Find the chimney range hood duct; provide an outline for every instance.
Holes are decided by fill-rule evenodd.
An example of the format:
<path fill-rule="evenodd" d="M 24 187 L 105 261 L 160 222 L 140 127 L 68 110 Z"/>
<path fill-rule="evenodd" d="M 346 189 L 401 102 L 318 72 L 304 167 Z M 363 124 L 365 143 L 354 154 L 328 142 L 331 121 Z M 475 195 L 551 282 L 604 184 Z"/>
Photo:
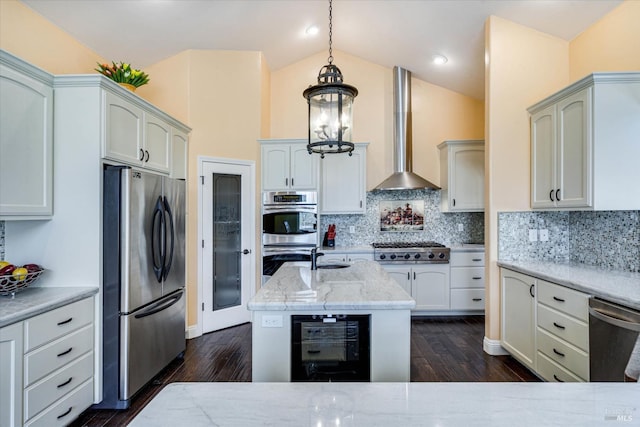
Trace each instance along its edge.
<path fill-rule="evenodd" d="M 412 125 L 411 102 L 411 71 L 396 66 L 393 70 L 393 80 L 394 88 L 393 97 L 394 119 L 394 173 L 373 190 L 400 190 L 429 189 L 440 190 L 438 186 L 412 172 Z"/>

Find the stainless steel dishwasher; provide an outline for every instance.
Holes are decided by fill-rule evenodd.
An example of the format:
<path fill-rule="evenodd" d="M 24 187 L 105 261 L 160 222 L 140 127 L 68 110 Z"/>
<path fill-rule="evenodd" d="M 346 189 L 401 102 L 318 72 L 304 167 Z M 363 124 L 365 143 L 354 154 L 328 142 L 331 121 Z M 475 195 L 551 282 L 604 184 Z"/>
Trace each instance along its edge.
<path fill-rule="evenodd" d="M 590 367 L 590 382 L 621 382 L 625 380 L 625 370 L 629 362 L 631 355 L 640 333 L 640 312 L 629 308 L 591 297 L 589 301 L 589 345 Z"/>

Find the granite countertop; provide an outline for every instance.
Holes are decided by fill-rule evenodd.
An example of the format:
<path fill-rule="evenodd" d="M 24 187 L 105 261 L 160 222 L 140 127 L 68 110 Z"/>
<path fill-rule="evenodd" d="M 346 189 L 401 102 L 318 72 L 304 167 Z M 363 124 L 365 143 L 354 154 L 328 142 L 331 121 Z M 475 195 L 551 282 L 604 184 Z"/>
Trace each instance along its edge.
<path fill-rule="evenodd" d="M 498 261 L 498 266 L 506 268 L 526 274 L 596 296 L 609 301 L 640 310 L 640 273 L 636 273 L 602 269 L 597 267 L 574 263 L 559 263 L 548 261 Z"/>
<path fill-rule="evenodd" d="M 477 427 L 548 426 L 640 425 L 640 383 L 506 383 L 502 382 L 482 383 L 211 383 L 173 383 L 166 386 L 132 421 L 131 427 L 187 425 L 191 427 L 210 426 L 316 426 L 325 425 L 356 426 L 473 426 Z"/>
<path fill-rule="evenodd" d="M 30 287 L 20 292 L 16 293 L 14 297 L 8 296 L 0 296 L 0 327 L 6 326 L 54 309 L 92 296 L 98 293 L 98 287 Z"/>
<path fill-rule="evenodd" d="M 473 243 L 463 243 L 461 244 L 453 244 L 449 246 L 452 251 L 461 252 L 482 252 L 486 249 L 485 248 L 484 244 L 480 243 L 479 244 Z"/>
<path fill-rule="evenodd" d="M 289 310 L 327 310 L 340 309 L 344 310 L 383 309 L 411 309 L 415 307 L 415 301 L 386 272 L 376 261 L 361 261 L 348 266 L 347 268 L 310 270 L 309 263 L 285 263 L 248 303 L 248 310 Z"/>

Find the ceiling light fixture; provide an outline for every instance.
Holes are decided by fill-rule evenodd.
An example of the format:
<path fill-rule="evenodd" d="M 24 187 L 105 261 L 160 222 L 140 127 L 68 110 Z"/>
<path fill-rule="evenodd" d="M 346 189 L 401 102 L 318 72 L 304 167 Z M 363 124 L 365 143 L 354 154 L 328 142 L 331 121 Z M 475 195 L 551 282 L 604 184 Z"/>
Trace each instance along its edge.
<path fill-rule="evenodd" d="M 448 58 L 443 55 L 437 54 L 432 56 L 432 62 L 437 65 L 442 65 L 448 62 Z"/>
<path fill-rule="evenodd" d="M 318 74 L 317 85 L 310 86 L 302 93 L 308 103 L 308 142 L 307 149 L 309 153 L 319 153 L 323 159 L 326 154 L 347 153 L 351 156 L 355 145 L 350 141 L 352 133 L 352 104 L 359 91 L 353 86 L 344 84 L 342 74 L 338 67 L 332 64 L 333 60 L 332 51 L 332 0 L 329 0 L 329 50 L 328 65 L 323 66 Z"/>
<path fill-rule="evenodd" d="M 314 36 L 318 34 L 319 30 L 319 29 L 316 25 L 312 25 L 308 27 L 305 32 L 307 36 Z"/>

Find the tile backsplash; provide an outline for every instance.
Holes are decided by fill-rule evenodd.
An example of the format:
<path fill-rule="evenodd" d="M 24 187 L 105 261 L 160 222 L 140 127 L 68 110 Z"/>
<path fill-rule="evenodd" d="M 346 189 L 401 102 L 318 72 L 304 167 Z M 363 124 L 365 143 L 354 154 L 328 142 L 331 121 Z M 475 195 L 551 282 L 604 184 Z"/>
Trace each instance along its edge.
<path fill-rule="evenodd" d="M 574 262 L 623 271 L 640 272 L 640 211 L 582 211 L 548 212 L 503 212 L 498 215 L 499 242 L 498 257 L 502 260 L 549 260 Z M 529 242 L 529 232 L 531 230 L 547 229 L 549 234 L 549 240 Z"/>
<path fill-rule="evenodd" d="M 5 223 L 4 221 L 0 221 L 0 260 L 4 260 L 5 258 Z"/>
<path fill-rule="evenodd" d="M 405 242 L 420 241 L 435 241 L 449 246 L 455 244 L 484 242 L 484 213 L 440 213 L 440 192 L 429 190 L 402 190 L 400 191 L 384 191 L 368 192 L 366 213 L 361 215 L 356 214 L 338 215 L 320 215 L 319 228 L 321 240 L 329 224 L 336 224 L 336 246 L 357 246 L 368 245 L 374 242 L 401 241 Z M 379 220 L 379 203 L 388 200 L 425 200 L 425 225 L 424 230 L 407 232 L 387 231 L 380 231 Z M 355 233 L 349 233 L 349 226 L 354 226 Z M 463 231 L 458 231 L 461 224 Z"/>

